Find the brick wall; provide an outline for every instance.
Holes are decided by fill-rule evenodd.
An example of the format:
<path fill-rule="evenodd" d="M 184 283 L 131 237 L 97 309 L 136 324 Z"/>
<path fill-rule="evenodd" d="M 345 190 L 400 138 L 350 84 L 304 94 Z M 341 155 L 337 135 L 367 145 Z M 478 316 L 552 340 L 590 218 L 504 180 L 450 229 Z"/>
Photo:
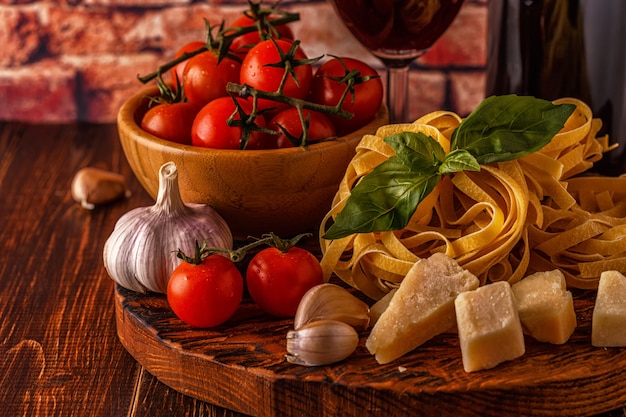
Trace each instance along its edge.
<path fill-rule="evenodd" d="M 0 120 L 17 120 L 52 123 L 78 121 L 113 122 L 123 100 L 142 86 L 135 75 L 151 72 L 160 64 L 170 59 L 178 48 L 190 40 L 204 39 L 204 17 L 212 23 L 233 21 L 247 5 L 243 0 L 0 0 Z M 451 27 L 431 50 L 411 66 L 411 103 L 410 112 L 413 119 L 431 110 L 448 109 L 467 115 L 483 98 L 486 51 L 486 0 L 466 0 L 459 15 Z M 293 25 L 294 33 L 311 57 L 327 53 L 361 58 L 383 71 L 382 65 L 354 40 L 335 15 L 331 5 L 323 0 L 283 0 L 282 7 L 301 13 L 301 20 Z"/>

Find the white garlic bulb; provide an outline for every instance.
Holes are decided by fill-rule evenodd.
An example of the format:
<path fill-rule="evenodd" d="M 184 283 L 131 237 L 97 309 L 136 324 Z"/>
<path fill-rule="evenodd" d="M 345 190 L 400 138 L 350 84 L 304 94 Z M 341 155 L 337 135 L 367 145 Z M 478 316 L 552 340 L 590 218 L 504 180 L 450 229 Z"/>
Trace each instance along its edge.
<path fill-rule="evenodd" d="M 172 161 L 161 166 L 159 173 L 159 189 L 155 205 L 133 209 L 125 214 L 118 220 L 112 233 L 105 243 L 103 256 L 105 268 L 113 280 L 123 287 L 138 292 L 152 291 L 162 293 L 166 292 L 170 275 L 181 261 L 177 256 L 178 249 L 189 255 L 193 255 L 197 242 L 206 242 L 209 247 L 232 249 L 233 239 L 231 231 L 223 218 L 210 206 L 202 204 L 184 204 L 179 191 L 177 167 Z"/>

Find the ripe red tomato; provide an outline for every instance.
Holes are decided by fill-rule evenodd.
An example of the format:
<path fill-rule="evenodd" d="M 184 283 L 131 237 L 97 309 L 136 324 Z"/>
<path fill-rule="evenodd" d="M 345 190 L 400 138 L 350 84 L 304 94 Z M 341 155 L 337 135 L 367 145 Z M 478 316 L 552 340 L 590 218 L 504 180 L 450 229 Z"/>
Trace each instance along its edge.
<path fill-rule="evenodd" d="M 281 111 L 272 118 L 268 125 L 270 129 L 281 132 L 278 136 L 274 136 L 276 143 L 276 148 L 282 148 L 293 147 L 294 145 L 289 139 L 282 129 L 284 129 L 293 137 L 300 139 L 300 144 L 303 134 L 303 126 L 298 111 L 295 107 L 290 107 Z M 303 109 L 303 116 L 305 120 L 309 117 L 308 136 L 308 143 L 334 137 L 336 136 L 336 131 L 333 125 L 326 115 L 319 112 Z"/>
<path fill-rule="evenodd" d="M 167 103 L 159 104 L 149 109 L 142 118 L 141 125 L 142 129 L 162 139 L 187 145 L 191 145 L 191 127 L 196 116 L 199 111 L 199 107 L 187 102 L 179 102 L 177 103 Z"/>
<path fill-rule="evenodd" d="M 189 59 L 185 67 L 182 83 L 185 95 L 188 101 L 197 105 L 202 106 L 215 99 L 227 95 L 226 86 L 228 82 L 238 83 L 241 64 L 233 59 L 226 57 L 218 64 L 218 57 L 215 51 L 206 51 L 195 56 Z"/>
<path fill-rule="evenodd" d="M 286 53 L 290 50 L 292 43 L 284 40 L 266 40 L 259 43 L 250 50 L 244 59 L 241 66 L 240 83 L 248 85 L 257 89 L 272 92 L 277 92 L 285 72 L 285 68 L 270 66 L 281 61 L 279 49 Z M 311 64 L 304 64 L 293 67 L 294 78 L 293 74 L 288 75 L 282 91 L 284 95 L 295 98 L 303 99 L 307 96 L 311 83 L 313 72 Z M 259 99 L 258 104 L 259 109 L 264 109 L 272 107 L 286 107 L 286 105 L 275 101 Z M 294 56 L 296 60 L 306 60 L 308 55 L 298 46 Z"/>
<path fill-rule="evenodd" d="M 195 146 L 224 149 L 240 149 L 242 137 L 242 128 L 238 126 L 229 126 L 226 121 L 236 110 L 235 104 L 230 96 L 217 98 L 206 105 L 198 112 L 191 129 L 192 143 Z M 246 149 L 265 149 L 268 134 L 253 130 L 250 135 L 249 141 Z M 242 99 L 238 99 L 239 104 L 246 114 L 252 113 L 252 104 Z M 265 119 L 261 116 L 255 117 L 255 123 L 261 127 L 266 127 Z M 234 120 L 240 120 L 239 114 Z"/>
<path fill-rule="evenodd" d="M 186 60 L 173 67 L 170 71 L 172 81 L 172 85 L 176 88 L 176 77 L 177 77 L 182 86 L 182 83 L 184 70 L 188 60 Z M 179 58 L 182 55 L 187 52 L 191 52 L 200 48 L 204 46 L 207 43 L 203 41 L 193 41 L 186 44 L 178 50 L 175 55 L 175 59 Z"/>
<path fill-rule="evenodd" d="M 261 38 L 258 31 L 254 31 L 241 35 L 234 39 L 231 45 L 231 50 L 243 58 L 251 48 L 260 42 Z M 285 24 L 286 25 L 281 25 L 275 26 L 277 33 L 271 33 L 270 35 L 275 38 L 280 39 L 293 40 L 294 38 L 293 32 L 289 26 Z M 255 20 L 252 18 L 244 15 L 234 21 L 231 27 L 247 27 L 255 25 Z"/>
<path fill-rule="evenodd" d="M 349 92 L 341 108 L 355 115 L 350 119 L 334 116 L 330 116 L 331 121 L 335 124 L 338 134 L 343 135 L 354 131 L 368 123 L 376 114 L 383 100 L 383 86 L 380 78 L 373 78 L 354 86 L 354 94 Z M 309 99 L 313 102 L 324 105 L 335 106 L 339 101 L 346 88 L 346 84 L 334 80 L 330 77 L 335 77 L 343 78 L 347 72 L 336 57 L 320 65 L 313 78 Z M 361 76 L 377 76 L 377 71 L 365 63 L 356 59 L 348 58 L 341 58 L 349 71 L 354 70 L 359 71 Z"/>
<path fill-rule="evenodd" d="M 189 325 L 200 328 L 214 327 L 225 322 L 234 314 L 241 302 L 243 291 L 243 277 L 233 262 L 221 255 L 215 254 L 207 257 L 198 265 L 186 262 L 182 262 L 174 271 L 169 280 L 167 291 L 167 299 L 169 304 L 176 316 Z"/>
<path fill-rule="evenodd" d="M 261 250 L 251 259 L 246 272 L 246 284 L 251 297 L 258 306 L 266 312 L 275 316 L 286 317 L 294 316 L 301 299 L 306 292 L 314 286 L 323 283 L 323 273 L 318 260 L 307 250 L 293 246 L 283 253 L 279 248 L 272 247 Z"/>

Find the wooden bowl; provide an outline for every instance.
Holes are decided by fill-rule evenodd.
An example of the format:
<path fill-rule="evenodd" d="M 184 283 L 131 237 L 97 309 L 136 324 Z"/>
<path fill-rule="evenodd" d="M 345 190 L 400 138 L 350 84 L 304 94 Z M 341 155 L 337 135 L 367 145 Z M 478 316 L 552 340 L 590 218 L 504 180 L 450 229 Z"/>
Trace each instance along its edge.
<path fill-rule="evenodd" d="M 332 141 L 311 145 L 306 148 L 290 148 L 271 150 L 234 150 L 212 149 L 183 145 L 160 139 L 142 130 L 139 123 L 147 108 L 146 95 L 156 95 L 159 91 L 153 87 L 138 92 L 122 105 L 118 114 L 117 123 L 122 147 L 130 166 L 140 183 L 152 197 L 156 198 L 158 187 L 158 171 L 162 164 L 172 160 L 178 167 L 180 191 L 184 202 L 208 204 L 219 212 L 228 223 L 235 237 L 244 238 L 273 232 L 285 237 L 305 232 L 315 231 L 324 215 L 328 212 L 340 182 L 360 140 L 364 134 L 373 133 L 380 126 L 388 123 L 388 113 L 384 104 L 374 119 L 369 124 L 355 132 Z"/>

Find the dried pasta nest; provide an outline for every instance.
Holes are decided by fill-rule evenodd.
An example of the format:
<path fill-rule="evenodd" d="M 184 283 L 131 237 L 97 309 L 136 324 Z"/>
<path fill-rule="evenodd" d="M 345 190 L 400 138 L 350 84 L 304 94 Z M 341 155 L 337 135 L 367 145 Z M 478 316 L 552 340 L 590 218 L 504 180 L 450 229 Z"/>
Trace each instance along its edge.
<path fill-rule="evenodd" d="M 575 103 L 576 109 L 560 132 L 540 151 L 514 161 L 482 165 L 479 172 L 463 171 L 443 179 L 429 196 L 421 202 L 408 225 L 399 231 L 354 234 L 337 240 L 320 239 L 323 256 L 321 263 L 327 278 L 333 273 L 373 299 L 378 299 L 397 286 L 415 262 L 436 252 L 444 252 L 478 277 L 482 284 L 504 280 L 514 283 L 530 273 L 558 268 L 565 274 L 569 287 L 591 289 L 596 287 L 601 272 L 610 269 L 626 271 L 626 177 L 581 176 L 610 149 L 607 136 L 598 136 L 602 123 L 582 101 L 567 98 L 554 103 Z M 432 112 L 413 123 L 383 126 L 373 135 L 364 136 L 343 178 L 330 210 L 320 226 L 321 237 L 343 207 L 357 181 L 394 153 L 383 140 L 388 135 L 405 131 L 422 132 L 435 138 L 448 153 L 452 133 L 462 120 L 455 112 Z"/>

